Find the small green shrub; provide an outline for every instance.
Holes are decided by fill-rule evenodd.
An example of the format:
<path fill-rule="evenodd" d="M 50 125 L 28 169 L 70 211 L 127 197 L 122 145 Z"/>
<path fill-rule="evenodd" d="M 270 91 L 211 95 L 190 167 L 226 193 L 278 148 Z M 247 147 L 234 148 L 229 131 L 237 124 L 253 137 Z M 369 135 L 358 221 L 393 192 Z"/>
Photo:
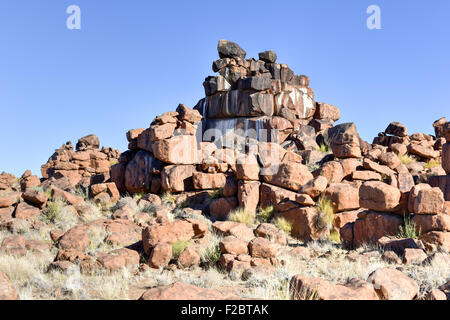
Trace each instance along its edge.
<path fill-rule="evenodd" d="M 318 148 L 315 149 L 318 151 L 324 152 L 330 154 L 332 153 L 331 149 L 328 145 L 321 143 Z"/>
<path fill-rule="evenodd" d="M 190 241 L 179 239 L 181 240 L 178 240 L 174 243 L 172 245 L 172 259 L 177 259 L 182 252 L 190 245 Z"/>
<path fill-rule="evenodd" d="M 83 188 L 79 186 L 75 190 L 75 194 L 82 197 L 85 201 L 89 199 L 89 192 L 87 188 Z"/>
<path fill-rule="evenodd" d="M 310 172 L 313 172 L 319 169 L 320 168 L 320 164 L 318 163 L 309 163 L 308 162 L 307 167 Z"/>
<path fill-rule="evenodd" d="M 78 223 L 78 218 L 72 206 L 67 206 L 61 199 L 57 199 L 46 203 L 47 205 L 41 216 L 41 220 L 47 223 L 51 223 L 64 230 L 66 230 L 72 227 Z"/>
<path fill-rule="evenodd" d="M 200 247 L 199 252 L 201 258 L 201 262 L 202 266 L 207 268 L 214 267 L 220 259 L 221 255 L 219 244 L 223 238 L 222 236 L 212 231 L 210 241 L 204 245 Z"/>
<path fill-rule="evenodd" d="M 232 221 L 246 224 L 247 226 L 251 226 L 255 223 L 256 215 L 254 212 L 252 212 L 245 210 L 241 208 L 239 208 L 230 213 L 230 214 L 228 218 L 229 221 Z"/>
<path fill-rule="evenodd" d="M 293 224 L 289 221 L 282 217 L 275 218 L 273 222 L 278 229 L 283 231 L 287 234 L 290 235 L 292 231 Z"/>
<path fill-rule="evenodd" d="M 47 199 L 47 200 L 51 200 L 52 196 L 52 192 L 50 188 L 44 189 L 43 187 L 39 186 L 37 187 L 33 187 L 32 190 L 35 191 L 39 192 L 44 193 Z"/>
<path fill-rule="evenodd" d="M 57 199 L 54 201 L 48 202 L 46 208 L 43 212 L 43 218 L 47 221 L 51 223 L 55 223 L 57 219 L 60 214 L 61 210 L 64 205 L 63 201 L 61 199 Z"/>
<path fill-rule="evenodd" d="M 410 218 L 405 215 L 404 218 L 404 226 L 399 226 L 399 230 L 397 236 L 397 238 L 407 238 L 418 239 L 421 235 L 421 227 L 417 228 L 417 226 L 415 222 L 411 222 Z"/>
<path fill-rule="evenodd" d="M 260 207 L 257 211 L 257 219 L 261 222 L 269 222 L 273 217 L 274 212 L 274 208 L 273 206 L 269 206 L 265 208 Z"/>

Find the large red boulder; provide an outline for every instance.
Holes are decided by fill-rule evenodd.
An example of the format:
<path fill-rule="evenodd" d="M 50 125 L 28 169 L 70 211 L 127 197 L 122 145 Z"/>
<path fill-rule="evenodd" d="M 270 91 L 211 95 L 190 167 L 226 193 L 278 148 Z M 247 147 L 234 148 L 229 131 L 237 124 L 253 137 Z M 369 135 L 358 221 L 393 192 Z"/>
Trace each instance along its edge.
<path fill-rule="evenodd" d="M 399 206 L 401 197 L 401 193 L 398 189 L 380 181 L 367 181 L 360 186 L 359 192 L 360 202 L 360 206 L 368 209 L 383 212 L 390 212 L 397 211 Z"/>

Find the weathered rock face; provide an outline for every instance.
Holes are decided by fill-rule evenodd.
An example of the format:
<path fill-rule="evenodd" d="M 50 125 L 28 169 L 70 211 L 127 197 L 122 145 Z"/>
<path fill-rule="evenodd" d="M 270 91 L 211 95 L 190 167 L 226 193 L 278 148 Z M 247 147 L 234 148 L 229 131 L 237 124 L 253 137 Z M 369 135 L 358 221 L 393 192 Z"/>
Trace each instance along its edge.
<path fill-rule="evenodd" d="M 291 295 L 294 300 L 297 299 L 304 300 L 309 299 L 312 295 L 315 299 L 322 300 L 379 300 L 373 285 L 365 281 L 358 279 L 351 279 L 348 283 L 343 285 L 339 284 L 334 284 L 324 279 L 302 276 L 299 275 L 292 278 L 290 282 L 290 287 Z"/>
<path fill-rule="evenodd" d="M 197 155 L 197 141 L 195 136 L 187 135 L 182 135 L 178 136 L 174 136 L 166 139 L 156 141 L 152 146 L 152 151 L 155 157 L 160 160 L 167 163 L 174 164 L 195 164 L 199 162 Z"/>
<path fill-rule="evenodd" d="M 275 217 L 281 217 L 292 223 L 292 229 L 291 234 L 297 238 L 303 241 L 317 240 L 322 238 L 326 238 L 329 234 L 329 230 L 325 228 L 321 228 L 318 222 L 319 217 L 319 213 L 317 209 L 313 207 L 298 207 L 286 211 L 280 212 Z"/>
<path fill-rule="evenodd" d="M 443 213 L 444 199 L 442 191 L 438 188 L 433 188 L 428 184 L 418 184 L 412 188 L 410 193 L 408 205 L 409 211 L 418 214 L 439 214 Z"/>
<path fill-rule="evenodd" d="M 353 231 L 353 241 L 355 248 L 365 243 L 377 243 L 377 240 L 387 235 L 397 235 L 399 228 L 403 223 L 403 219 L 400 215 L 385 213 L 380 213 L 368 211 L 358 214 L 358 219 L 354 222 Z"/>
<path fill-rule="evenodd" d="M 194 187 L 193 183 L 192 176 L 195 170 L 195 167 L 191 165 L 173 165 L 171 166 L 167 166 L 162 170 L 161 177 L 161 184 L 162 190 L 166 191 L 175 192 L 192 191 Z"/>
<path fill-rule="evenodd" d="M 450 142 L 445 143 L 442 150 L 442 166 L 445 171 L 448 174 L 446 175 L 450 175 Z"/>
<path fill-rule="evenodd" d="M 136 193 L 149 191 L 151 186 L 151 180 L 154 169 L 158 169 L 158 165 L 153 157 L 148 152 L 144 151 L 139 151 L 127 165 L 124 176 L 124 184 L 127 191 L 131 193 Z"/>
<path fill-rule="evenodd" d="M 377 211 L 385 212 L 389 212 L 396 211 L 400 202 L 401 195 L 400 191 L 396 188 L 379 181 L 369 181 L 362 184 L 359 191 L 360 203 L 361 207 Z"/>
<path fill-rule="evenodd" d="M 264 175 L 264 180 L 268 183 L 282 187 L 288 189 L 295 191 L 299 190 L 301 186 L 313 179 L 313 176 L 310 172 L 307 167 L 301 164 L 293 162 L 286 163 L 281 163 L 275 175 Z"/>
<path fill-rule="evenodd" d="M 403 274 L 402 272 L 392 268 L 382 268 L 373 272 L 368 278 L 368 282 L 372 283 L 377 293 L 381 299 L 390 300 L 411 300 L 415 298 L 418 294 L 419 288 L 418 284 L 412 279 Z"/>
<path fill-rule="evenodd" d="M 359 190 L 357 186 L 345 183 L 333 183 L 325 190 L 324 195 L 327 198 L 332 202 L 333 208 L 335 212 L 339 212 L 357 209 L 360 207 L 359 199 Z"/>

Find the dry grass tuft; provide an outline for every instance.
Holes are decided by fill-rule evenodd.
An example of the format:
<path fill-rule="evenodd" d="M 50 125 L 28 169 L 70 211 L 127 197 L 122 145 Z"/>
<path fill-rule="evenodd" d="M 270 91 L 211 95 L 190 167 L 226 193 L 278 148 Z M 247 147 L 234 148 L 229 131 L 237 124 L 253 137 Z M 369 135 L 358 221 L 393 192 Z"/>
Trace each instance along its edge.
<path fill-rule="evenodd" d="M 288 235 L 290 235 L 292 231 L 293 224 L 289 221 L 282 217 L 275 218 L 273 222 L 278 229 L 283 231 Z"/>
<path fill-rule="evenodd" d="M 44 222 L 51 223 L 63 230 L 67 230 L 78 224 L 78 216 L 75 209 L 71 206 L 66 205 L 61 199 L 58 199 L 48 202 L 46 207 L 43 211 L 40 217 Z"/>
<path fill-rule="evenodd" d="M 441 165 L 441 163 L 433 159 L 429 160 L 425 165 L 425 169 L 429 169 L 429 170 L 434 168 L 436 167 L 440 167 Z"/>
<path fill-rule="evenodd" d="M 414 157 L 408 154 L 403 154 L 405 155 L 400 155 L 398 156 L 401 162 L 401 163 L 406 165 L 412 162 L 414 162 L 417 160 Z"/>
<path fill-rule="evenodd" d="M 229 221 L 232 221 L 247 224 L 245 225 L 250 226 L 254 225 L 256 218 L 256 214 L 253 212 L 248 211 L 241 208 L 239 208 L 231 212 L 228 218 Z"/>
<path fill-rule="evenodd" d="M 274 212 L 274 208 L 273 206 L 269 206 L 265 208 L 260 207 L 257 211 L 257 217 L 258 221 L 263 222 L 268 222 L 273 218 Z"/>

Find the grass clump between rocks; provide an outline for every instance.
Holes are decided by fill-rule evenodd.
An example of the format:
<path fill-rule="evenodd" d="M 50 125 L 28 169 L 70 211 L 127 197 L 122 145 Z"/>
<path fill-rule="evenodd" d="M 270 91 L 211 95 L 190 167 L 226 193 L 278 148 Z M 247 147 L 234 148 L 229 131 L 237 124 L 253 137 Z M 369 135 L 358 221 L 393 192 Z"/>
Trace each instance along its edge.
<path fill-rule="evenodd" d="M 411 222 L 410 218 L 405 215 L 404 218 L 404 226 L 399 226 L 399 230 L 397 236 L 397 238 L 404 239 L 402 238 L 407 238 L 418 239 L 421 235 L 421 227 L 417 228 L 417 226 L 415 222 Z"/>
<path fill-rule="evenodd" d="M 318 148 L 315 149 L 318 151 L 324 152 L 330 154 L 332 153 L 331 149 L 328 145 L 321 143 Z"/>
<path fill-rule="evenodd" d="M 169 205 L 170 206 L 174 206 L 176 205 L 176 201 L 175 197 L 168 191 L 164 193 L 161 198 L 163 204 Z"/>
<path fill-rule="evenodd" d="M 425 165 L 425 169 L 429 169 L 430 170 L 436 167 L 442 166 L 440 165 L 442 164 L 437 161 L 432 159 L 428 161 Z"/>
<path fill-rule="evenodd" d="M 273 206 L 269 206 L 264 208 L 260 207 L 258 208 L 257 213 L 257 217 L 260 222 L 269 222 L 273 217 L 274 212 L 274 208 Z"/>
<path fill-rule="evenodd" d="M 275 218 L 273 222 L 278 229 L 283 231 L 288 235 L 290 235 L 292 231 L 292 228 L 293 226 L 291 222 L 282 217 Z"/>
<path fill-rule="evenodd" d="M 317 203 L 317 208 L 319 212 L 318 218 L 316 224 L 317 228 L 322 230 L 325 229 L 331 230 L 332 229 L 335 217 L 333 206 L 331 201 L 328 199 L 324 197 L 320 197 Z"/>
<path fill-rule="evenodd" d="M 172 259 L 177 259 L 182 252 L 190 245 L 190 241 L 181 239 L 172 244 Z"/>
<path fill-rule="evenodd" d="M 251 226 L 255 223 L 256 215 L 255 213 L 241 208 L 238 208 L 230 213 L 228 220 L 231 221 L 242 223 L 246 224 L 247 226 Z"/>
<path fill-rule="evenodd" d="M 78 220 L 77 216 L 72 207 L 68 206 L 60 199 L 56 199 L 56 200 L 48 202 L 46 207 L 43 211 L 41 216 L 43 221 L 49 223 L 53 223 L 58 227 L 64 230 L 69 229 L 77 224 Z"/>
<path fill-rule="evenodd" d="M 415 161 L 415 158 L 412 156 L 408 154 L 403 154 L 398 156 L 402 164 L 406 164 L 405 165 Z"/>

